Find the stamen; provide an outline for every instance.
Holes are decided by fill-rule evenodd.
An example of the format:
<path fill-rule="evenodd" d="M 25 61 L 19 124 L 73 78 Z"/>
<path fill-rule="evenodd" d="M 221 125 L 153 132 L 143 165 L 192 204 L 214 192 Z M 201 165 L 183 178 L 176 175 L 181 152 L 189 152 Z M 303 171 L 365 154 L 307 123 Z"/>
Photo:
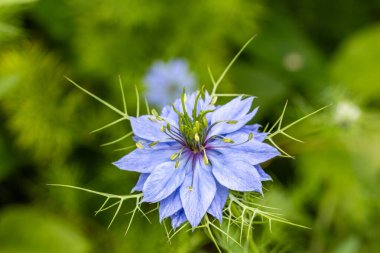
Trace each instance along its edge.
<path fill-rule="evenodd" d="M 182 145 L 186 145 L 185 144 L 182 138 L 180 137 L 178 137 L 172 134 L 170 130 L 168 133 L 165 129 L 164 133 L 169 137 L 171 137 L 168 139 L 172 139 L 176 141 Z"/>
<path fill-rule="evenodd" d="M 206 166 L 207 164 L 208 166 L 209 162 L 208 158 L 205 151 L 204 153 L 203 160 Z"/>
<path fill-rule="evenodd" d="M 172 161 L 176 159 L 178 157 L 179 159 L 184 149 L 184 147 L 182 147 L 179 151 L 171 155 L 170 158 Z"/>
<path fill-rule="evenodd" d="M 175 164 L 175 168 L 178 168 L 180 163 L 182 154 L 185 148 L 184 146 L 178 153 L 179 153 L 177 160 Z M 188 160 L 187 158 L 185 166 L 187 166 L 188 161 L 189 163 L 190 157 L 188 157 Z M 185 157 L 184 159 L 186 159 Z"/>
<path fill-rule="evenodd" d="M 159 142 L 160 141 L 155 141 L 151 143 L 150 142 L 149 146 L 152 147 L 158 144 Z"/>
<path fill-rule="evenodd" d="M 195 132 L 194 139 L 198 144 L 200 140 L 198 133 L 196 133 Z"/>
<path fill-rule="evenodd" d="M 152 115 L 156 117 L 159 116 L 159 115 L 155 109 L 152 109 L 151 111 Z"/>
<path fill-rule="evenodd" d="M 151 111 L 153 116 L 155 117 L 153 118 L 154 117 L 149 117 L 150 120 L 156 122 L 156 120 L 161 121 L 163 121 L 163 118 L 160 116 L 159 115 L 155 109 L 152 109 Z"/>
<path fill-rule="evenodd" d="M 177 152 L 175 153 L 170 156 L 170 160 L 172 160 L 172 161 L 176 159 L 178 157 L 179 153 Z"/>
<path fill-rule="evenodd" d="M 232 139 L 226 138 L 221 139 L 224 141 L 222 142 L 229 143 L 234 143 L 234 141 Z"/>
<path fill-rule="evenodd" d="M 239 121 L 233 120 L 226 120 L 224 121 L 217 121 L 212 124 L 207 130 L 206 134 L 204 135 L 207 136 L 209 134 L 210 130 L 218 124 L 223 123 L 231 124 L 235 124 Z M 205 142 L 206 142 L 212 138 L 214 138 L 214 136 L 212 136 L 208 138 Z"/>
<path fill-rule="evenodd" d="M 179 134 L 181 133 L 176 132 L 173 130 L 168 129 L 169 133 L 173 135 L 182 141 L 183 141 L 183 137 Z"/>
<path fill-rule="evenodd" d="M 149 120 L 153 122 L 157 123 L 157 119 L 153 117 L 148 117 Z"/>
<path fill-rule="evenodd" d="M 222 139 L 222 141 L 228 143 L 233 143 L 229 146 L 236 146 L 244 144 L 252 140 L 253 138 L 253 134 L 251 131 L 248 135 L 248 137 L 246 141 L 240 143 L 236 143 L 236 145 L 233 140 L 226 138 Z M 213 146 L 210 146 L 208 147 L 214 149 L 219 148 L 224 148 L 227 146 L 215 146 L 211 145 Z M 212 138 L 217 139 L 213 137 L 215 136 L 208 138 L 210 139 Z M 224 140 L 230 140 L 233 142 L 226 141 Z"/>
<path fill-rule="evenodd" d="M 138 142 L 136 142 L 136 147 L 140 149 L 143 149 L 144 147 L 142 143 Z"/>

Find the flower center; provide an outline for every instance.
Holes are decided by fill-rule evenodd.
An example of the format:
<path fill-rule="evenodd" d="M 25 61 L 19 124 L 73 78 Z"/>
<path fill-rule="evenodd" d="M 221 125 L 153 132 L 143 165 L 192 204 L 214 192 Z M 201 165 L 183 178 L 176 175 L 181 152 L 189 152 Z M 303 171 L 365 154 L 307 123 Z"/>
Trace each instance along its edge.
<path fill-rule="evenodd" d="M 172 106 L 174 111 L 177 113 L 178 117 L 179 131 L 182 143 L 181 143 L 184 147 L 189 149 L 195 153 L 197 153 L 205 149 L 203 147 L 207 134 L 208 122 L 205 115 L 213 110 L 202 111 L 202 109 L 198 114 L 198 102 L 201 96 L 201 92 L 198 93 L 195 99 L 192 111 L 188 113 L 186 105 L 187 99 L 186 94 L 187 93 L 183 92 L 181 97 L 182 109 L 181 113 L 173 104 Z M 168 125 L 165 129 L 170 131 L 170 126 Z"/>
<path fill-rule="evenodd" d="M 208 122 L 204 114 L 198 114 L 195 118 L 191 119 L 187 114 L 179 115 L 179 128 L 187 147 L 195 153 L 197 153 L 201 150 L 205 140 L 207 132 Z"/>

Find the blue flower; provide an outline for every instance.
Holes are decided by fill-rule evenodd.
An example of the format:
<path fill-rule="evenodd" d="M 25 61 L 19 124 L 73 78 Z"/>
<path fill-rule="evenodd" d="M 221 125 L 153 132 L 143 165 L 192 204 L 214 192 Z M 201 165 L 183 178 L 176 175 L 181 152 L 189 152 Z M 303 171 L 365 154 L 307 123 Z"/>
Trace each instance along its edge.
<path fill-rule="evenodd" d="M 188 65 L 186 61 L 181 59 L 173 59 L 167 63 L 160 61 L 155 62 L 145 77 L 144 82 L 147 86 L 147 98 L 150 103 L 163 107 L 169 102 L 173 101 L 180 96 L 184 86 L 188 90 L 193 90 L 195 85 L 195 78 L 193 74 L 189 71 Z"/>
<path fill-rule="evenodd" d="M 137 118 L 131 117 L 131 123 L 134 135 L 134 139 L 138 148 L 114 163 L 120 169 L 142 173 L 133 191 L 143 191 L 143 202 L 160 203 L 159 212 L 160 220 L 170 217 L 174 229 L 188 220 L 193 228 L 198 225 L 207 212 L 222 222 L 222 211 L 228 198 L 229 190 L 238 191 L 251 191 L 262 193 L 262 181 L 271 180 L 270 176 L 263 171 L 260 164 L 280 154 L 277 149 L 263 142 L 267 134 L 259 131 L 259 124 L 247 125 L 257 112 L 257 107 L 250 112 L 253 97 L 246 98 L 238 97 L 226 104 L 218 107 L 214 106 L 212 99 L 207 93 L 202 96 L 200 92 L 189 95 L 184 94 L 170 106 L 164 107 L 160 116 L 154 110 L 153 115 L 145 115 Z"/>

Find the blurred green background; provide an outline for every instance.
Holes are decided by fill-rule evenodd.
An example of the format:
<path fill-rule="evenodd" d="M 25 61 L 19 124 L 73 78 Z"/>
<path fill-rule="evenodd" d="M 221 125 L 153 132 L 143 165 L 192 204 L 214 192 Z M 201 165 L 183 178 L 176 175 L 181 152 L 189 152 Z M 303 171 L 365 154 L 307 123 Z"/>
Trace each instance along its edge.
<path fill-rule="evenodd" d="M 153 61 L 186 58 L 200 85 L 211 87 L 207 66 L 218 76 L 241 46 L 254 34 L 258 35 L 232 68 L 220 87 L 220 92 L 252 94 L 259 97 L 254 103 L 261 106 L 256 121 L 263 125 L 276 121 L 287 99 L 289 103 L 285 124 L 330 103 L 329 108 L 293 128 L 290 132 L 305 144 L 278 137 L 277 143 L 297 159 L 277 159 L 266 166 L 266 171 L 275 179 L 269 184 L 262 203 L 278 208 L 286 218 L 313 229 L 304 229 L 273 223 L 271 232 L 266 225 L 258 225 L 252 232 L 260 252 L 331 252 L 335 253 L 380 252 L 380 92 L 380 0 L 339 0 L 335 1 L 289 0 L 278 1 L 248 0 L 203 1 L 65 0 L 0 0 L 0 253 L 47 252 L 70 252 L 74 253 L 103 252 L 217 252 L 203 231 L 181 233 L 168 244 L 163 226 L 159 224 L 157 214 L 151 214 L 152 225 L 143 217 L 137 217 L 128 236 L 123 236 L 129 216 L 119 215 L 111 229 L 106 228 L 113 212 L 92 216 L 104 199 L 84 192 L 47 186 L 48 183 L 70 184 L 117 194 L 128 194 L 138 178 L 136 174 L 119 170 L 111 164 L 126 153 L 113 150 L 132 144 L 127 140 L 114 146 L 100 147 L 102 143 L 118 138 L 129 131 L 127 124 L 122 123 L 96 134 L 89 134 L 93 130 L 116 119 L 117 115 L 72 86 L 63 76 L 68 76 L 86 88 L 118 107 L 122 106 L 118 82 L 119 74 L 126 85 L 127 103 L 132 112 L 136 106 L 133 84 L 144 90 L 143 78 Z M 243 248 L 226 246 L 225 252 L 244 252 Z M 132 206 L 125 205 L 122 211 L 126 213 Z"/>

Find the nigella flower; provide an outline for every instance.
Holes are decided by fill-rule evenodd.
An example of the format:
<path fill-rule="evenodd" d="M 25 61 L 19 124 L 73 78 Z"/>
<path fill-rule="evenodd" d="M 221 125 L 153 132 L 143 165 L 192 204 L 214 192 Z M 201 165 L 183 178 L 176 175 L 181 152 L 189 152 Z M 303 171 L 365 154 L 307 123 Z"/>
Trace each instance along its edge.
<path fill-rule="evenodd" d="M 170 217 L 174 229 L 188 220 L 192 227 L 196 227 L 207 213 L 222 221 L 222 211 L 228 197 L 229 190 L 238 191 L 251 191 L 262 193 L 262 181 L 272 179 L 261 169 L 260 164 L 280 154 L 275 148 L 263 142 L 267 134 L 259 132 L 259 124 L 247 125 L 257 112 L 257 108 L 251 111 L 252 97 L 244 99 L 240 96 L 226 104 L 218 107 L 214 106 L 213 100 L 207 93 L 203 96 L 198 92 L 187 96 L 183 93 L 181 99 L 176 100 L 172 105 L 163 108 L 161 115 L 154 111 L 152 115 L 147 115 L 136 118 L 131 117 L 131 124 L 134 135 L 134 139 L 138 148 L 125 156 L 115 163 L 120 169 L 142 173 L 133 191 L 142 191 L 143 195 L 142 202 L 159 203 L 159 210 L 160 220 Z"/>
<path fill-rule="evenodd" d="M 167 102 L 173 101 L 180 96 L 184 87 L 187 90 L 193 90 L 195 85 L 195 79 L 194 75 L 190 71 L 188 65 L 186 61 L 181 59 L 173 59 L 166 63 L 162 61 L 158 61 L 154 63 L 145 77 L 144 82 L 147 86 L 147 98 L 152 104 L 157 105 L 162 107 L 169 103 Z"/>

